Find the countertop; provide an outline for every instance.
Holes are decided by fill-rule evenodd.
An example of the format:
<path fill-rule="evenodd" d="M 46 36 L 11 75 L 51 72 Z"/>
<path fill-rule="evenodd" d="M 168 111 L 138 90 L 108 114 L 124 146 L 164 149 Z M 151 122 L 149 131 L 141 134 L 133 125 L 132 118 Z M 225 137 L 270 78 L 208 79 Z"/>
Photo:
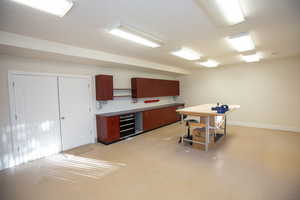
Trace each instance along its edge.
<path fill-rule="evenodd" d="M 98 115 L 108 117 L 112 116 L 123 115 L 127 114 L 140 112 L 148 110 L 158 109 L 167 107 L 176 106 L 184 105 L 184 103 L 171 103 L 173 104 L 169 104 L 154 106 L 142 108 L 132 109 L 121 111 L 115 112 L 111 112 L 107 113 L 95 114 Z"/>

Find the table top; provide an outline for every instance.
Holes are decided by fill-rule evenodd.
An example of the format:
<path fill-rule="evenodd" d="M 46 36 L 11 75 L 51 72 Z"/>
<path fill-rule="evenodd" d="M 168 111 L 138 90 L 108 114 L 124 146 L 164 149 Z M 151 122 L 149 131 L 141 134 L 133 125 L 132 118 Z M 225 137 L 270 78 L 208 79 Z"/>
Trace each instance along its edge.
<path fill-rule="evenodd" d="M 187 115 L 196 116 L 222 116 L 227 115 L 231 112 L 236 110 L 240 108 L 240 105 L 229 105 L 229 111 L 224 114 L 217 113 L 217 111 L 210 110 L 212 109 L 210 108 L 217 106 L 216 104 L 201 104 L 203 105 L 199 105 L 176 110 L 178 113 Z"/>

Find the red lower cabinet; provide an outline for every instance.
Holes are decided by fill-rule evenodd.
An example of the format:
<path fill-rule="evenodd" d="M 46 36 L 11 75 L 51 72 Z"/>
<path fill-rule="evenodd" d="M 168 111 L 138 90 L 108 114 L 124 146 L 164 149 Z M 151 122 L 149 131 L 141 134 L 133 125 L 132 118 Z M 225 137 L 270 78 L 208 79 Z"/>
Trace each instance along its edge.
<path fill-rule="evenodd" d="M 179 106 L 171 106 L 173 107 L 168 107 L 164 108 L 151 110 L 145 111 L 143 113 L 143 130 L 146 131 L 154 129 L 168 124 L 173 123 L 180 120 L 180 115 L 177 114 L 176 111 Z"/>
<path fill-rule="evenodd" d="M 143 131 L 148 131 L 180 120 L 180 115 L 177 114 L 176 110 L 184 105 L 180 105 L 172 106 L 156 109 L 141 111 L 142 115 L 138 114 L 136 115 L 140 117 L 137 120 L 135 116 L 136 114 L 132 112 L 129 114 L 118 114 L 114 116 L 96 115 L 97 124 L 97 130 L 98 142 L 106 144 L 110 144 L 135 133 L 136 125 L 141 128 L 141 124 L 143 127 Z M 137 130 L 141 130 L 138 127 Z"/>
<path fill-rule="evenodd" d="M 96 116 L 97 124 L 97 130 L 98 142 L 107 143 L 111 143 L 120 139 L 120 120 L 119 116 L 115 116 L 107 117 L 98 115 Z"/>

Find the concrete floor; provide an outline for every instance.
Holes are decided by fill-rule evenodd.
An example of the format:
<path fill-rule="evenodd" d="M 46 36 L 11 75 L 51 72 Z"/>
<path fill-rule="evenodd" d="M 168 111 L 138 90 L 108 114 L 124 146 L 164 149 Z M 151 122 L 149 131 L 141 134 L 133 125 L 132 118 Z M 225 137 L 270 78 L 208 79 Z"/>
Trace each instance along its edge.
<path fill-rule="evenodd" d="M 55 199 L 74 200 L 98 200 L 102 199 L 113 200 L 137 200 L 170 199 L 174 200 L 191 199 L 230 200 L 300 200 L 300 134 L 296 133 L 241 127 L 229 127 L 229 135 L 225 140 L 209 152 L 205 152 L 186 146 L 177 144 L 178 137 L 184 130 L 180 124 L 174 124 L 138 136 L 124 141 L 107 146 L 100 144 L 88 145 L 66 152 L 76 156 L 59 155 L 34 161 L 23 165 L 0 172 L 0 200 L 51 200 Z M 92 158 L 87 160 L 81 157 Z"/>

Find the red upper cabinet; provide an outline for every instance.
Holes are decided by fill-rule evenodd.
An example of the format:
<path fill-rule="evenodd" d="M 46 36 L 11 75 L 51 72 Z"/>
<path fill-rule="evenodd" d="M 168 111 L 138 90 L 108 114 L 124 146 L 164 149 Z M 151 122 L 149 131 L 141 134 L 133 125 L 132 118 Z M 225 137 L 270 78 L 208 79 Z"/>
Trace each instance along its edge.
<path fill-rule="evenodd" d="M 175 80 L 163 80 L 159 79 L 139 78 L 132 78 L 131 81 L 132 93 L 132 97 L 135 98 L 158 97 L 167 96 L 179 96 L 179 81 Z"/>
<path fill-rule="evenodd" d="M 113 100 L 113 76 L 109 75 L 98 75 L 95 77 L 95 81 L 96 87 L 95 85 L 96 91 L 96 100 L 98 101 L 109 100 Z"/>

